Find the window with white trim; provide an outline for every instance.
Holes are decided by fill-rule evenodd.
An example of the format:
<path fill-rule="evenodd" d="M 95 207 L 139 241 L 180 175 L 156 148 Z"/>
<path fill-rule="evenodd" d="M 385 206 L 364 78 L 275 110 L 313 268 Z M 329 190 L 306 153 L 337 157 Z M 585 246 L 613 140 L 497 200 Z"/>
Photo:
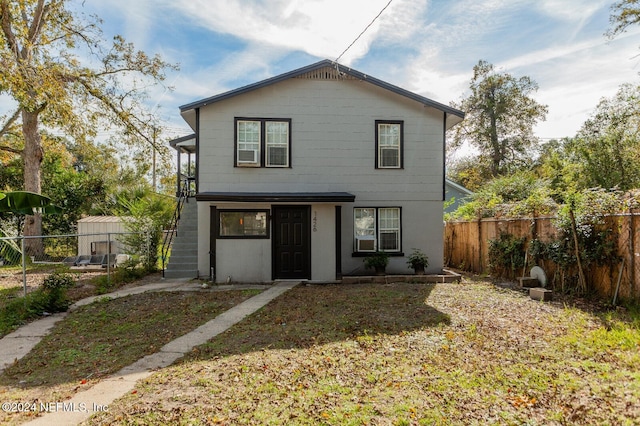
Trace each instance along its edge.
<path fill-rule="evenodd" d="M 237 161 L 238 165 L 258 165 L 260 158 L 260 138 L 261 123 L 258 121 L 251 121 L 239 120 L 237 123 Z"/>
<path fill-rule="evenodd" d="M 268 121 L 266 123 L 266 167 L 288 167 L 289 157 L 289 123 L 287 122 Z"/>
<path fill-rule="evenodd" d="M 290 154 L 291 136 L 290 131 L 291 119 L 269 119 L 235 118 L 235 133 L 236 137 L 235 144 L 235 166 L 240 167 L 275 167 L 286 168 L 290 167 Z"/>
<path fill-rule="evenodd" d="M 382 207 L 376 208 L 366 207 L 364 208 L 354 208 L 354 251 L 357 253 L 363 253 L 380 251 L 391 252 L 401 252 L 401 209 L 398 207 Z"/>
<path fill-rule="evenodd" d="M 388 121 L 376 120 L 376 168 L 402 168 L 403 154 L 403 121 Z"/>

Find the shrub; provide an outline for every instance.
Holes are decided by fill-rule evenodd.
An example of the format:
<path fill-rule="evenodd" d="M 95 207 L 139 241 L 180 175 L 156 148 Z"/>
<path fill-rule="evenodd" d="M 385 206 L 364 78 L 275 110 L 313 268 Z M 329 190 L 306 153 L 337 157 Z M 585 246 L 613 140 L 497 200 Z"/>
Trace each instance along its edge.
<path fill-rule="evenodd" d="M 514 275 L 517 269 L 524 267 L 525 242 L 525 238 L 517 238 L 509 234 L 501 233 L 498 239 L 494 240 L 490 240 L 489 251 L 489 265 L 492 272 L 498 275 Z"/>
<path fill-rule="evenodd" d="M 75 285 L 75 279 L 73 275 L 64 273 L 56 273 L 51 274 L 44 279 L 43 286 L 43 291 L 46 296 L 44 310 L 51 313 L 58 312 L 62 312 L 68 309 L 70 302 L 66 293 L 67 289 Z"/>
<path fill-rule="evenodd" d="M 422 250 L 418 249 L 413 249 L 413 252 L 408 256 L 407 261 L 408 265 L 415 270 L 420 267 L 425 268 L 429 265 L 428 257 Z"/>
<path fill-rule="evenodd" d="M 121 285 L 135 281 L 147 275 L 150 271 L 144 267 L 139 265 L 133 258 L 124 263 L 121 267 L 113 270 L 110 276 L 105 275 L 97 277 L 94 282 L 96 285 L 98 294 L 104 294 Z"/>
<path fill-rule="evenodd" d="M 365 267 L 367 268 L 376 269 L 376 271 L 382 271 L 387 267 L 389 260 L 389 254 L 384 252 L 377 252 L 367 256 L 364 260 Z"/>

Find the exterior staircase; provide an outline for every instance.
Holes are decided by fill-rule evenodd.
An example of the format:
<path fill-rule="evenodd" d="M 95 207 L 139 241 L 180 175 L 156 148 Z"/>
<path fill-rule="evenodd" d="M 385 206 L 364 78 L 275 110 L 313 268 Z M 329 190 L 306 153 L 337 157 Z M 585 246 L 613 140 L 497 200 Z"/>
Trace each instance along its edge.
<path fill-rule="evenodd" d="M 197 254 L 198 242 L 197 219 L 197 204 L 193 198 L 186 200 L 182 207 L 176 229 L 177 233 L 171 245 L 171 252 L 168 263 L 164 271 L 164 278 L 198 278 Z"/>

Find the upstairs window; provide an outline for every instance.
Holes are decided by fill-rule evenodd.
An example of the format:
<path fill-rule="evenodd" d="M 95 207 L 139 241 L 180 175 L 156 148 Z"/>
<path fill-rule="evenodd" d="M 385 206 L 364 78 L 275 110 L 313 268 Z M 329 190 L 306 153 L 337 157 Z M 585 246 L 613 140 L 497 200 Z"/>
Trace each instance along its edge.
<path fill-rule="evenodd" d="M 291 119 L 256 119 L 236 118 L 235 122 L 236 144 L 235 163 L 236 167 L 278 167 L 285 168 L 290 167 L 290 148 L 291 140 L 290 129 Z"/>
<path fill-rule="evenodd" d="M 260 138 L 261 123 L 258 121 L 243 121 L 237 121 L 237 161 L 238 165 L 259 165 L 260 153 Z"/>
<path fill-rule="evenodd" d="M 403 167 L 403 121 L 384 121 L 378 120 L 376 123 L 376 168 L 389 168 L 398 169 Z"/>
<path fill-rule="evenodd" d="M 266 124 L 266 167 L 288 167 L 289 163 L 289 122 L 268 121 Z"/>

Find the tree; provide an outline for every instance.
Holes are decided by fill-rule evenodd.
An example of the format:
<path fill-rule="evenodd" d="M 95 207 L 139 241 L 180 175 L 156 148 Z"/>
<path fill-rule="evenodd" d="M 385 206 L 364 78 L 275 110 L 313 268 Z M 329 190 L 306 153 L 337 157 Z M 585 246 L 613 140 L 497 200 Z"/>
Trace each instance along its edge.
<path fill-rule="evenodd" d="M 531 171 L 520 171 L 511 175 L 496 177 L 485 183 L 483 187 L 473 194 L 468 202 L 460 206 L 451 216 L 455 218 L 460 218 L 466 220 L 472 220 L 482 217 L 494 217 L 509 216 L 513 217 L 542 215 L 550 213 L 557 207 L 552 195 L 548 180 L 542 179 Z"/>
<path fill-rule="evenodd" d="M 640 187 L 640 86 L 625 83 L 618 91 L 614 97 L 601 99 L 592 116 L 586 121 L 578 132 L 576 144 L 577 155 L 580 160 L 585 187 L 601 187 L 607 189 L 617 188 L 621 190 L 625 190 Z"/>
<path fill-rule="evenodd" d="M 474 73 L 470 83 L 471 94 L 453 107 L 466 111 L 466 118 L 462 123 L 454 128 L 450 148 L 454 150 L 467 143 L 479 151 L 479 162 L 488 164 L 490 176 L 497 176 L 508 172 L 510 168 L 527 159 L 531 149 L 538 141 L 533 134 L 533 126 L 540 120 L 545 120 L 547 107 L 536 102 L 530 95 L 538 89 L 537 84 L 527 76 L 517 79 L 509 74 L 496 72 L 491 64 L 482 60 L 473 69 Z"/>
<path fill-rule="evenodd" d="M 490 166 L 485 158 L 478 158 L 471 156 L 467 156 L 453 160 L 447 164 L 447 174 L 448 178 L 457 183 L 474 192 L 480 190 L 485 183 L 489 181 L 492 177 L 489 172 L 490 170 Z"/>
<path fill-rule="evenodd" d="M 610 17 L 610 24 L 613 26 L 607 31 L 606 35 L 611 39 L 626 31 L 629 26 L 640 23 L 640 3 L 636 0 L 619 0 L 611 6 L 612 15 Z"/>
<path fill-rule="evenodd" d="M 147 186 L 141 186 L 128 193 L 122 193 L 118 198 L 120 208 L 118 215 L 123 218 L 125 227 L 130 234 L 123 235 L 120 239 L 127 248 L 128 254 L 132 255 L 133 259 L 141 262 L 145 269 L 152 271 L 157 269 L 158 251 L 162 236 L 162 230 L 167 228 L 170 223 L 172 215 L 175 209 L 175 202 L 174 198 L 155 193 Z"/>
<path fill-rule="evenodd" d="M 24 190 L 36 193 L 41 193 L 41 165 L 43 158 L 41 126 L 61 129 L 74 138 L 89 138 L 96 135 L 96 129 L 107 126 L 116 127 L 126 136 L 154 145 L 153 131 L 154 123 L 152 117 L 144 111 L 142 104 L 148 85 L 163 82 L 165 70 L 172 67 L 158 56 L 150 57 L 119 36 L 115 37 L 111 46 L 107 47 L 99 29 L 100 19 L 77 16 L 66 7 L 67 0 L 0 0 L 0 94 L 9 95 L 15 103 L 14 110 L 5 114 L 0 133 L 0 149 L 21 155 L 24 169 Z M 25 221 L 24 235 L 40 235 L 42 226 L 41 216 L 33 215 Z M 8 136 L 17 136 L 24 141 L 23 147 L 5 143 Z M 30 252 L 37 251 L 38 247 L 30 247 Z"/>

